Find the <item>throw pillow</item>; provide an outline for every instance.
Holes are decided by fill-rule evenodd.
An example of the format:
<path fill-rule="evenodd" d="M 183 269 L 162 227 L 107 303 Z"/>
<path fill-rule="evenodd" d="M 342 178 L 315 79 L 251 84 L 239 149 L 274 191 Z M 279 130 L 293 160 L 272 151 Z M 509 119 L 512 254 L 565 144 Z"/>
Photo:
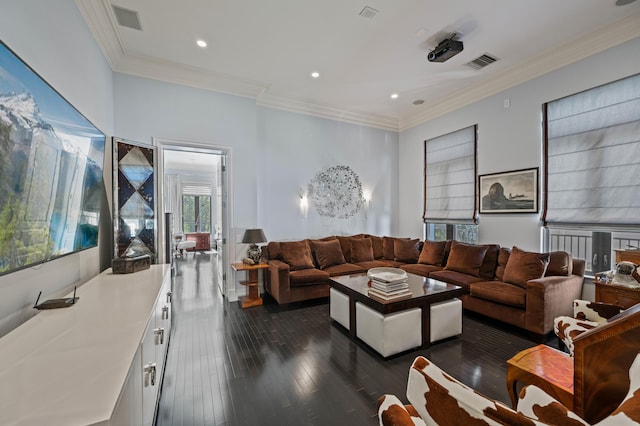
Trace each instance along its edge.
<path fill-rule="evenodd" d="M 360 239 L 353 239 L 350 241 L 351 247 L 351 262 L 355 263 L 359 262 L 363 262 L 370 261 L 374 260 L 374 254 L 372 244 L 372 240 L 368 238 L 364 238 Z"/>
<path fill-rule="evenodd" d="M 568 276 L 572 274 L 573 259 L 570 253 L 562 251 L 549 252 L 549 263 L 545 275 L 548 276 Z"/>
<path fill-rule="evenodd" d="M 368 237 L 371 241 L 373 250 L 374 258 L 375 259 L 380 259 L 384 257 L 383 246 L 383 237 L 380 237 L 371 235 Z"/>
<path fill-rule="evenodd" d="M 383 238 L 383 258 L 389 260 L 393 260 L 394 258 L 394 238 L 385 236 Z"/>
<path fill-rule="evenodd" d="M 281 254 L 284 262 L 288 264 L 291 270 L 311 269 L 315 267 L 311 255 L 311 251 L 307 240 L 291 242 L 281 242 L 280 244 Z"/>
<path fill-rule="evenodd" d="M 448 241 L 433 241 L 425 240 L 423 247 L 418 260 L 418 263 L 424 264 L 441 266 L 443 264 L 445 253 L 445 249 Z"/>
<path fill-rule="evenodd" d="M 398 262 L 411 263 L 416 263 L 419 255 L 418 247 L 419 239 L 402 239 L 398 238 L 394 240 L 394 260 Z"/>
<path fill-rule="evenodd" d="M 504 272 L 510 253 L 510 248 L 500 248 L 498 259 L 498 265 L 496 269 L 495 278 L 499 281 L 503 281 Z"/>
<path fill-rule="evenodd" d="M 487 246 L 480 246 L 467 244 L 456 241 L 453 241 L 451 245 L 449 256 L 444 270 L 450 270 L 478 277 L 487 250 Z"/>
<path fill-rule="evenodd" d="M 337 236 L 338 241 L 339 240 L 344 257 L 346 262 L 351 262 L 350 253 L 351 251 L 351 247 L 350 243 L 352 239 L 360 239 L 365 237 L 362 233 L 357 235 L 349 236 Z"/>
<path fill-rule="evenodd" d="M 504 282 L 510 283 L 525 288 L 527 281 L 543 277 L 549 261 L 549 254 L 523 251 L 514 245 L 506 265 L 503 278 Z"/>
<path fill-rule="evenodd" d="M 320 269 L 325 269 L 331 266 L 342 264 L 346 263 L 339 241 L 336 239 L 325 241 L 319 240 L 311 241 L 311 244 L 316 261 Z"/>
<path fill-rule="evenodd" d="M 499 254 L 500 246 L 496 244 L 486 244 L 487 250 L 485 254 L 483 262 L 480 268 L 479 275 L 480 278 L 484 278 L 488 280 L 493 280 L 497 266 L 497 261 Z"/>

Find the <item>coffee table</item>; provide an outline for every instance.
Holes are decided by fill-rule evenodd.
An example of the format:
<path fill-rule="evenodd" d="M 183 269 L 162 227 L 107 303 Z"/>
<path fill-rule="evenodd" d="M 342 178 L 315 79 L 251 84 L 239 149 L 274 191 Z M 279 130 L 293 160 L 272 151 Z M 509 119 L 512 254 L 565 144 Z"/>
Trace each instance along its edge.
<path fill-rule="evenodd" d="M 409 288 L 412 294 L 410 298 L 397 301 L 389 301 L 384 303 L 368 296 L 369 280 L 366 274 L 358 274 L 332 277 L 329 284 L 335 289 L 349 298 L 349 332 L 352 338 L 356 339 L 356 302 L 360 303 L 383 315 L 412 310 L 418 307 L 421 311 L 421 329 L 422 342 L 420 348 L 424 348 L 430 346 L 430 339 L 431 305 L 441 302 L 452 300 L 462 295 L 464 292 L 463 287 L 408 273 L 408 280 Z"/>

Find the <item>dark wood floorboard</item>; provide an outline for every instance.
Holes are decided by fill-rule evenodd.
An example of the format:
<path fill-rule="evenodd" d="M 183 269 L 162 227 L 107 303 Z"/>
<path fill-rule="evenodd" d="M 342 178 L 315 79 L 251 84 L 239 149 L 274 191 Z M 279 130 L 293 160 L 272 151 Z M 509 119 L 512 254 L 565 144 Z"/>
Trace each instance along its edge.
<path fill-rule="evenodd" d="M 330 320 L 328 299 L 279 307 L 268 295 L 263 306 L 241 309 L 237 302 L 230 303 L 220 295 L 217 284 L 221 273 L 216 254 L 199 253 L 177 260 L 174 287 L 173 307 L 174 323 L 157 417 L 157 425 L 328 425 L 347 424 L 352 426 L 377 424 L 375 405 L 377 398 L 385 393 L 394 394 L 406 402 L 406 383 L 408 370 L 416 355 L 424 355 L 450 374 L 481 393 L 508 404 L 505 361 L 520 351 L 536 344 L 523 332 L 475 315 L 465 314 L 463 318 L 463 335 L 434 345 L 426 350 L 413 351 L 385 360 L 363 343 L 352 341 L 344 329 Z"/>

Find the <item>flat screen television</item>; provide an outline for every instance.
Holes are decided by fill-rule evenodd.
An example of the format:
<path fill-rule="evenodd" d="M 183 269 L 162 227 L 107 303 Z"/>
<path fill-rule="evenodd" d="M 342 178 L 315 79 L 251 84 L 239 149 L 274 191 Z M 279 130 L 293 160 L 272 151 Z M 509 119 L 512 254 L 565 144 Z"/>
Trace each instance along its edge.
<path fill-rule="evenodd" d="M 0 275 L 35 265 L 62 256 L 96 246 L 98 242 L 99 215 L 104 192 L 103 177 L 105 135 L 90 122 L 0 40 Z"/>

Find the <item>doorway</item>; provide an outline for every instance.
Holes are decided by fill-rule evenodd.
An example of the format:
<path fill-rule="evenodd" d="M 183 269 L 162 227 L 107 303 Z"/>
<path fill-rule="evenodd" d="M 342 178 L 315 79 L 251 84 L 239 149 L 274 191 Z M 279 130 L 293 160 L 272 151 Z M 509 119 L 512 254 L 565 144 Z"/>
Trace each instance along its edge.
<path fill-rule="evenodd" d="M 172 233 L 164 237 L 173 242 L 173 255 L 187 262 L 192 257 L 207 255 L 216 260 L 219 273 L 215 279 L 222 294 L 228 296 L 227 278 L 229 274 L 225 265 L 229 265 L 229 251 L 227 246 L 229 225 L 227 168 L 229 160 L 229 149 L 225 148 L 171 140 L 155 139 L 154 144 L 158 146 L 161 171 L 159 175 L 159 191 L 162 195 L 162 213 L 171 213 L 171 223 L 166 224 L 167 233 Z M 194 241 L 187 250 L 176 250 L 177 242 Z M 164 225 L 158 229 L 165 229 Z"/>

